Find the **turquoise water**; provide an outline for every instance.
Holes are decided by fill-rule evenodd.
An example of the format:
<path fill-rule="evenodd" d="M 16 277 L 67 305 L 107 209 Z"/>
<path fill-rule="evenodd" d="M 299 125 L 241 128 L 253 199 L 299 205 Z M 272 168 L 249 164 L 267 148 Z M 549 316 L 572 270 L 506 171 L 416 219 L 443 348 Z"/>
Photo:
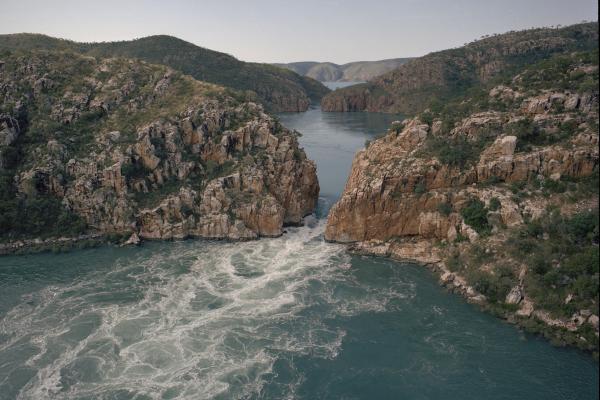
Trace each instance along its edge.
<path fill-rule="evenodd" d="M 526 335 L 444 291 L 425 268 L 376 258 L 348 256 L 343 246 L 323 242 L 324 218 L 309 217 L 305 227 L 291 228 L 281 238 L 239 243 L 194 240 L 145 244 L 138 248 L 105 247 L 68 253 L 0 257 L 0 399 L 474 399 L 598 399 L 598 366 L 590 356 L 573 350 L 553 348 L 544 340 Z M 391 116 L 371 114 L 322 114 L 317 108 L 303 114 L 280 115 L 283 123 L 304 133 L 301 140 L 311 158 L 317 160 L 322 190 L 319 215 L 324 216 L 344 184 L 353 153 L 369 138 L 383 129 Z"/>

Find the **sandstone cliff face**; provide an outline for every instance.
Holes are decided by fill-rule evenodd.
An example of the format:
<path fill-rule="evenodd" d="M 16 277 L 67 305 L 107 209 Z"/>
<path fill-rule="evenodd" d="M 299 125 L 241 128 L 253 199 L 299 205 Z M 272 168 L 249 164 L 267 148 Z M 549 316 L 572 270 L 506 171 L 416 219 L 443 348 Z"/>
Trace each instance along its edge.
<path fill-rule="evenodd" d="M 264 112 L 260 105 L 234 99 L 230 93 L 220 87 L 199 82 L 164 67 L 120 59 L 97 60 L 70 54 L 33 52 L 8 58 L 0 72 L 0 89 L 6 106 L 0 123 L 3 154 L 10 150 L 21 155 L 3 168 L 3 174 L 12 174 L 18 197 L 25 199 L 51 195 L 61 200 L 65 208 L 83 219 L 92 233 L 137 233 L 141 238 L 164 239 L 190 237 L 245 239 L 280 235 L 287 224 L 302 224 L 302 218 L 314 210 L 319 192 L 315 165 L 298 145 L 296 134 L 284 128 Z M 16 129 L 16 102 L 26 103 L 29 111 L 26 117 L 28 129 Z"/>
<path fill-rule="evenodd" d="M 470 236 L 470 231 L 457 213 L 470 197 L 476 197 L 488 200 L 497 195 L 502 204 L 501 222 L 508 226 L 522 222 L 517 204 L 510 200 L 510 190 L 477 187 L 491 180 L 506 183 L 520 182 L 533 178 L 549 179 L 563 176 L 576 178 L 591 175 L 598 166 L 597 133 L 582 133 L 565 145 L 549 146 L 526 153 L 515 154 L 516 136 L 501 135 L 482 152 L 478 163 L 465 170 L 442 164 L 438 159 L 427 159 L 419 154 L 430 131 L 429 126 L 417 120 L 409 120 L 400 133 L 392 133 L 370 145 L 368 149 L 359 152 L 354 159 L 350 176 L 343 194 L 330 213 L 325 235 L 328 240 L 349 242 L 373 239 L 386 240 L 394 237 L 409 236 L 419 236 L 424 238 L 455 239 L 458 232 Z M 444 217 L 437 209 L 442 203 L 452 204 L 454 212 Z"/>
<path fill-rule="evenodd" d="M 559 29 L 535 29 L 492 36 L 466 45 L 460 48 L 433 53 L 412 60 L 391 71 L 370 80 L 368 85 L 354 86 L 334 91 L 323 97 L 321 104 L 324 111 L 363 111 L 414 114 L 424 109 L 436 101 L 462 93 L 465 89 L 479 84 L 488 82 L 508 69 L 525 65 L 554 54 L 597 47 L 598 33 L 598 23 L 587 23 Z"/>
<path fill-rule="evenodd" d="M 387 134 L 356 154 L 344 192 L 329 214 L 325 234 L 327 240 L 352 244 L 351 249 L 357 252 L 417 261 L 431 266 L 439 275 L 443 285 L 511 320 L 559 341 L 594 351 L 598 350 L 598 259 L 598 114 L 597 67 L 574 61 L 574 65 L 562 65 L 562 74 L 573 77 L 574 71 L 587 71 L 579 79 L 589 79 L 590 85 L 582 85 L 584 92 L 547 87 L 560 81 L 541 84 L 548 71 L 535 70 L 535 80 L 527 70 L 514 78 L 512 84 L 493 87 L 483 100 L 464 99 L 457 102 L 459 108 L 472 107 L 475 111 L 461 118 L 426 112 L 419 117 L 395 123 Z M 575 234 L 580 223 L 586 227 Z M 579 290 L 580 284 L 590 290 Z"/>

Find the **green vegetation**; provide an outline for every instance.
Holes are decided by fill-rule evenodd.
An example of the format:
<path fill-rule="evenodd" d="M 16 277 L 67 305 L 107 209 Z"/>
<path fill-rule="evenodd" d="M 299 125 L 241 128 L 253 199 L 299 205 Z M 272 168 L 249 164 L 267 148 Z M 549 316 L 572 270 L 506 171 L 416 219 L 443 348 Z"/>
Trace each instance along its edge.
<path fill-rule="evenodd" d="M 414 193 L 420 195 L 424 194 L 427 190 L 426 185 L 422 182 L 418 182 L 414 187 Z"/>
<path fill-rule="evenodd" d="M 151 123 L 157 122 L 166 126 L 177 123 L 180 115 L 192 105 L 197 105 L 209 98 L 218 98 L 222 107 L 229 110 L 225 125 L 210 128 L 213 138 L 221 137 L 223 129 L 242 124 L 255 114 L 247 108 L 239 107 L 245 98 L 237 92 L 198 82 L 177 72 L 171 74 L 158 95 L 155 89 L 167 72 L 165 67 L 117 59 L 104 62 L 70 52 L 26 51 L 3 51 L 3 76 L 10 81 L 6 94 L 7 101 L 0 104 L 0 115 L 11 124 L 19 123 L 19 135 L 12 144 L 0 146 L 1 168 L 0 197 L 0 241 L 37 237 L 73 236 L 87 231 L 86 224 L 63 204 L 48 179 L 48 173 L 63 185 L 68 185 L 73 176 L 67 171 L 66 162 L 72 158 L 86 163 L 85 159 L 106 150 L 106 142 L 123 153 L 128 146 L 136 142 L 139 129 Z M 181 185 L 188 183 L 198 190 L 211 179 L 231 173 L 236 165 L 231 160 L 220 165 L 212 161 L 191 173 L 186 182 L 170 181 L 151 189 L 150 193 L 136 193 L 134 197 L 142 207 L 157 205 L 164 197 L 178 190 Z M 121 165 L 121 173 L 128 181 L 146 178 L 151 173 L 139 158 L 133 157 Z M 170 156 L 164 138 L 154 136 L 150 139 L 154 154 L 163 160 Z M 20 182 L 17 189 L 15 179 L 23 173 L 33 171 L 34 179 Z M 193 156 L 189 147 L 182 147 L 182 158 L 189 161 Z M 195 115 L 193 122 L 197 127 L 204 122 L 202 115 Z M 109 103 L 108 107 L 94 106 L 90 99 Z M 52 83 L 41 86 L 36 84 L 40 76 Z M 93 88 L 94 82 L 101 83 L 102 89 Z M 20 67 L 25 63 L 32 66 L 30 70 Z M 276 124 L 275 131 L 282 132 L 282 127 Z M 105 162 L 107 166 L 113 162 L 109 157 Z"/>
<path fill-rule="evenodd" d="M 141 162 L 133 162 L 127 163 L 122 164 L 121 169 L 121 173 L 127 180 L 144 178 L 150 171 L 147 170 Z"/>
<path fill-rule="evenodd" d="M 543 215 L 520 226 L 507 231 L 508 240 L 492 245 L 485 240 L 466 247 L 466 251 L 450 250 L 446 258 L 446 265 L 453 272 L 457 272 L 466 278 L 469 284 L 485 296 L 489 302 L 485 307 L 494 314 L 506 318 L 511 317 L 518 306 L 505 303 L 505 299 L 510 290 L 519 283 L 517 276 L 523 263 L 529 268 L 522 283 L 524 290 L 537 309 L 547 310 L 553 318 L 569 319 L 580 310 L 586 310 L 598 316 L 600 263 L 599 244 L 599 220 L 598 207 L 590 211 L 583 211 L 567 217 L 555 209 L 550 209 Z M 598 341 L 592 328 L 585 324 L 575 333 L 563 329 L 551 327 L 532 318 L 516 318 L 516 322 L 529 332 L 542 334 L 558 345 L 572 344 L 588 350 L 598 351 Z M 472 202 L 468 215 L 475 218 L 479 223 L 483 222 L 484 209 L 480 203 Z"/>
<path fill-rule="evenodd" d="M 475 231 L 481 235 L 487 235 L 491 232 L 491 228 L 488 222 L 487 216 L 488 210 L 483 202 L 478 199 L 473 198 L 469 200 L 465 206 L 459 211 L 464 220 L 466 224 L 472 227 Z"/>
<path fill-rule="evenodd" d="M 359 94 L 361 100 L 355 106 L 368 104 L 371 111 L 397 112 L 407 114 L 417 114 L 427 109 L 435 113 L 446 109 L 445 115 L 465 116 L 469 108 L 485 110 L 489 106 L 486 92 L 481 89 L 490 88 L 511 78 L 528 66 L 537 66 L 523 77 L 523 86 L 538 90 L 557 82 L 560 87 L 581 92 L 594 90 L 597 86 L 597 72 L 595 79 L 578 71 L 566 70 L 563 66 L 573 61 L 573 53 L 590 53 L 581 57 L 582 62 L 590 60 L 597 63 L 598 33 L 598 22 L 573 25 L 558 29 L 549 28 L 533 29 L 497 35 L 470 43 L 463 47 L 436 52 L 414 59 L 392 71 L 375 78 L 360 90 L 358 85 L 336 90 L 325 97 L 325 103 L 352 105 Z M 504 101 L 494 105 L 500 111 L 508 105 Z M 462 103 L 465 98 L 471 98 L 467 105 Z M 510 51 L 516 47 L 522 50 L 517 52 Z M 564 56 L 569 61 L 564 61 L 559 58 Z M 550 45 L 554 41 L 562 45 Z M 536 69 L 545 72 L 537 74 Z M 451 112 L 451 108 L 460 113 Z M 559 59 L 553 59 L 556 54 Z"/>
<path fill-rule="evenodd" d="M 598 237 L 599 226 L 597 207 L 595 210 L 581 212 L 570 217 L 563 216 L 556 210 L 549 211 L 541 218 L 531 221 L 514 233 L 507 243 L 507 249 L 514 258 L 525 260 L 532 270 L 525 280 L 525 288 L 533 300 L 541 307 L 549 311 L 556 317 L 570 317 L 578 310 L 587 309 L 598 314 L 599 268 Z M 571 299 L 567 300 L 570 294 Z"/>
<path fill-rule="evenodd" d="M 447 202 L 442 202 L 444 203 L 440 203 L 437 207 L 438 211 L 443 215 L 447 217 L 448 216 L 452 213 L 453 209 L 451 204 Z"/>
<path fill-rule="evenodd" d="M 429 110 L 420 114 L 420 118 L 424 121 L 432 121 L 435 117 L 442 120 L 442 133 L 449 133 L 455 122 L 471 114 L 486 111 L 505 111 L 518 105 L 514 104 L 515 100 L 509 98 L 490 101 L 489 93 L 490 89 L 501 84 L 517 88 L 528 95 L 533 95 L 543 90 L 552 89 L 570 90 L 579 93 L 590 93 L 597 92 L 598 84 L 598 69 L 590 73 L 577 72 L 582 76 L 581 81 L 586 83 L 581 85 L 571 79 L 572 72 L 577 70 L 581 65 L 598 66 L 598 50 L 595 48 L 590 50 L 563 54 L 551 55 L 546 59 L 519 67 L 505 69 L 502 73 L 487 82 L 478 84 L 460 93 L 454 93 L 453 98 L 445 101 L 437 99 L 429 103 Z M 531 120 L 526 118 L 511 124 L 512 133 L 524 140 L 538 140 L 540 145 L 554 143 L 572 135 L 576 129 L 572 121 L 561 127 L 561 132 L 555 135 L 535 130 Z M 557 71 L 561 71 L 560 77 L 555 76 L 551 79 L 546 75 L 554 75 Z M 514 80 L 514 76 L 518 71 L 518 79 Z"/>
<path fill-rule="evenodd" d="M 486 297 L 492 304 L 503 303 L 507 295 L 516 283 L 516 278 L 511 268 L 507 267 L 501 267 L 496 269 L 494 274 L 477 270 L 472 271 L 468 276 L 468 280 L 477 291 L 486 296 Z"/>
<path fill-rule="evenodd" d="M 462 169 L 477 162 L 481 152 L 485 147 L 489 140 L 485 139 L 475 141 L 471 141 L 462 136 L 448 137 L 429 135 L 426 143 L 422 151 L 424 155 L 428 154 L 436 157 L 441 163 Z"/>
<path fill-rule="evenodd" d="M 173 37 L 163 35 L 155 36 L 129 41 L 97 43 L 78 43 L 36 34 L 15 34 L 13 35 L 0 35 L 0 50 L 28 50 L 37 49 L 72 51 L 101 58 L 119 57 L 139 59 L 154 64 L 162 64 L 202 81 L 218 84 L 242 92 L 249 91 L 255 94 L 263 104 L 275 111 L 287 111 L 282 108 L 289 99 L 309 99 L 316 102 L 330 90 L 319 82 L 307 77 L 301 76 L 289 70 L 266 64 L 248 63 L 240 61 L 229 55 L 206 49 Z"/>
<path fill-rule="evenodd" d="M 208 160 L 204 163 L 207 182 L 216 178 L 230 174 L 233 170 L 235 164 L 233 161 L 229 160 L 221 164 L 219 164 L 212 160 Z"/>
<path fill-rule="evenodd" d="M 544 131 L 529 118 L 524 118 L 507 126 L 508 132 L 517 137 L 517 143 L 516 152 L 522 152 L 531 151 L 533 146 L 546 146 L 565 141 L 573 136 L 577 132 L 576 120 L 571 120 L 561 123 L 560 129 L 557 133 Z"/>
<path fill-rule="evenodd" d="M 0 240 L 12 240 L 30 237 L 42 237 L 74 236 L 85 232 L 87 227 L 84 221 L 74 213 L 64 207 L 58 198 L 49 194 L 38 194 L 34 196 L 28 196 L 18 197 L 12 174 L 3 170 L 0 176 Z"/>
<path fill-rule="evenodd" d="M 494 197 L 490 199 L 488 208 L 489 208 L 490 211 L 496 211 L 501 208 L 501 204 L 499 199 L 496 197 Z"/>
<path fill-rule="evenodd" d="M 581 69 L 573 66 L 586 64 L 598 66 L 599 52 L 597 47 L 588 51 L 566 54 L 560 54 L 555 56 L 538 62 L 530 68 L 526 68 L 519 76 L 519 84 L 531 90 L 557 89 L 568 90 L 579 93 L 591 92 L 598 89 L 598 69 L 591 73 L 586 73 Z"/>

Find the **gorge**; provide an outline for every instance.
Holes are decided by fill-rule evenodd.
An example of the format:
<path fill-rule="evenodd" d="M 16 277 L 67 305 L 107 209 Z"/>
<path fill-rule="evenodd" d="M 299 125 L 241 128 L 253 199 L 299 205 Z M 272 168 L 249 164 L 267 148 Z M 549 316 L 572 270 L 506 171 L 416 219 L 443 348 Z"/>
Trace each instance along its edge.
<path fill-rule="evenodd" d="M 323 241 L 327 210 L 340 195 L 353 154 L 400 115 L 324 113 L 314 108 L 306 114 L 280 114 L 279 119 L 288 129 L 306 128 L 298 141 L 316 162 L 322 189 L 316 218 L 310 216 L 303 227 L 288 227 L 284 236 L 247 242 L 196 241 L 148 242 L 139 247 L 103 247 L 49 255 L 43 254 L 1 258 L 0 358 L 8 381 L 1 387 L 6 395 L 21 393 L 21 397 L 76 398 L 99 396 L 122 398 L 159 396 L 189 398 L 335 398 L 348 396 L 388 398 L 397 396 L 460 399 L 523 397 L 535 399 L 587 398 L 598 395 L 598 364 L 587 354 L 553 347 L 546 341 L 515 329 L 442 289 L 426 269 L 414 264 L 348 254 L 344 246 Z"/>
<path fill-rule="evenodd" d="M 326 88 L 275 67 L 237 64 L 222 53 L 207 55 L 232 66 L 231 75 L 186 68 L 197 63 L 158 56 L 174 43 L 197 55 L 205 53 L 166 36 L 93 45 L 30 35 L 0 35 L 0 170 L 2 179 L 0 255 L 0 399 L 170 399 L 388 398 L 459 399 L 585 399 L 598 397 L 598 171 L 598 73 L 597 22 L 563 28 L 515 32 L 449 51 L 418 58 L 364 84 L 330 82 Z M 275 83 L 261 74 L 275 74 Z"/>

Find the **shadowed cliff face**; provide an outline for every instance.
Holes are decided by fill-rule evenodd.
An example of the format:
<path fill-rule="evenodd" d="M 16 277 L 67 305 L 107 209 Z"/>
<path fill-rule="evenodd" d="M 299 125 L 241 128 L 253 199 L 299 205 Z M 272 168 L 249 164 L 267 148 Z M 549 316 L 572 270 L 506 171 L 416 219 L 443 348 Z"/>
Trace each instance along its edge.
<path fill-rule="evenodd" d="M 171 36 L 159 35 L 129 41 L 98 43 L 80 43 L 34 34 L 15 34 L 13 35 L 0 35 L 0 49 L 15 50 L 43 49 L 50 50 L 69 50 L 92 56 L 105 58 L 114 57 L 133 58 L 156 64 L 164 65 L 202 81 L 213 83 L 236 90 L 249 92 L 271 112 L 295 112 L 306 111 L 311 102 L 318 102 L 329 90 L 319 82 L 309 77 L 302 76 L 291 71 L 266 64 L 243 62 L 229 55 L 200 47 Z"/>
<path fill-rule="evenodd" d="M 468 89 L 547 57 L 552 54 L 597 48 L 598 32 L 598 23 L 586 23 L 559 29 L 535 29 L 498 35 L 473 42 L 463 47 L 434 53 L 412 60 L 389 72 L 374 78 L 366 85 L 350 87 L 332 92 L 324 97 L 321 104 L 324 111 L 372 111 L 414 114 L 439 103 L 464 94 Z"/>
<path fill-rule="evenodd" d="M 145 238 L 166 239 L 191 236 L 242 239 L 281 235 L 284 224 L 300 224 L 303 217 L 314 210 L 319 190 L 315 166 L 298 146 L 297 137 L 263 112 L 262 107 L 218 86 L 197 81 L 168 68 L 125 59 L 100 60 L 62 52 L 17 52 L 3 58 L 0 68 L 0 86 L 3 99 L 0 123 L 0 143 L 3 192 L 10 194 L 3 203 L 3 239 L 61 233 L 61 221 L 49 221 L 54 227 L 33 232 L 22 228 L 18 217 L 34 204 L 47 202 L 57 206 L 66 220 L 77 219 L 87 227 L 81 232 L 136 233 Z"/>
<path fill-rule="evenodd" d="M 598 97 L 598 50 L 552 57 L 523 69 L 505 84 L 480 90 L 448 104 L 439 113 L 428 111 L 415 118 L 393 125 L 387 134 L 356 154 L 344 192 L 329 214 L 325 234 L 327 240 L 352 243 L 355 251 L 418 261 L 430 265 L 439 272 L 443 284 L 502 316 L 563 343 L 594 351 L 598 350 Z"/>

